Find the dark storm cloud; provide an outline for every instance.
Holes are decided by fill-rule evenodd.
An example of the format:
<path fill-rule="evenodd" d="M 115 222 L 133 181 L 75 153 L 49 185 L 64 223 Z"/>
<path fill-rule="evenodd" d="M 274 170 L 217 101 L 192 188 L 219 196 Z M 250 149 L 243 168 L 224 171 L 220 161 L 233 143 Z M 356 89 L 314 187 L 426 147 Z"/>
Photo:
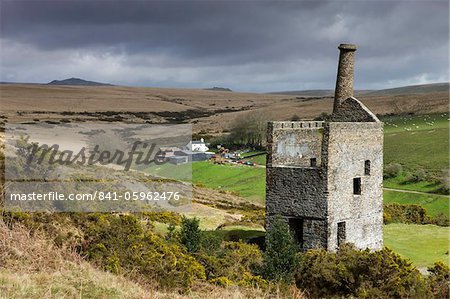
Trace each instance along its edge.
<path fill-rule="evenodd" d="M 258 1 L 232 2 L 194 1 L 1 1 L 2 79 L 45 81 L 56 76 L 98 76 L 92 79 L 122 84 L 202 87 L 217 84 L 243 90 L 298 89 L 307 88 L 328 88 L 333 87 L 337 55 L 336 46 L 341 42 L 353 42 L 359 45 L 357 68 L 357 85 L 361 88 L 376 88 L 386 86 L 448 80 L 448 2 L 391 1 L 375 2 L 349 1 L 308 1 L 286 2 Z"/>

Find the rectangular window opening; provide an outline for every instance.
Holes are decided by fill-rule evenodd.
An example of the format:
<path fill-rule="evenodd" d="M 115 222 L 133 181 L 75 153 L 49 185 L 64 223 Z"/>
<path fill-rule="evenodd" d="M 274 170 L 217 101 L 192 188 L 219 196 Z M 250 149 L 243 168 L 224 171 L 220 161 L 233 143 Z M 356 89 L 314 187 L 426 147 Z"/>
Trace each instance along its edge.
<path fill-rule="evenodd" d="M 358 195 L 362 194 L 361 193 L 361 178 L 354 178 L 353 181 L 353 194 Z"/>
<path fill-rule="evenodd" d="M 315 158 L 311 158 L 310 161 L 310 166 L 312 167 L 316 167 L 317 165 L 317 159 Z"/>
<path fill-rule="evenodd" d="M 338 247 L 342 245 L 345 242 L 346 238 L 346 223 L 344 222 L 338 222 L 337 233 L 337 243 Z"/>
<path fill-rule="evenodd" d="M 301 249 L 303 246 L 303 219 L 301 218 L 289 218 L 289 229 L 292 234 L 294 237 L 295 240 L 299 245 Z"/>
<path fill-rule="evenodd" d="M 370 171 L 371 165 L 370 160 L 366 160 L 364 164 L 364 171 L 365 175 L 370 175 Z"/>

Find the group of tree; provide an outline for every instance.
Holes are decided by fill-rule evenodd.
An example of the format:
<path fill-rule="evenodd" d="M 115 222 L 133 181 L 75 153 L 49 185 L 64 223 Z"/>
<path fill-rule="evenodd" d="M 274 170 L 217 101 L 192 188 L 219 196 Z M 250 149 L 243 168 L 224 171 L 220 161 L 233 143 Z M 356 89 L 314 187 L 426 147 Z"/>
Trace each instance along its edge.
<path fill-rule="evenodd" d="M 267 124 L 270 119 L 270 115 L 268 111 L 262 110 L 255 110 L 250 112 L 242 114 L 236 118 L 228 136 L 228 144 L 233 145 L 241 145 L 248 146 L 256 148 L 261 148 L 265 145 L 267 129 Z"/>

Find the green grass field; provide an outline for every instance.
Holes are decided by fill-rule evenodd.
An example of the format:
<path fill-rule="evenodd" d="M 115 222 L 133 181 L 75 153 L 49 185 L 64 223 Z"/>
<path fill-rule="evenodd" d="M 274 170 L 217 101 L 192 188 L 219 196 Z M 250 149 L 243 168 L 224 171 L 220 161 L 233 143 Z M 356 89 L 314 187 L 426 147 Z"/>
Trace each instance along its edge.
<path fill-rule="evenodd" d="M 244 154 L 241 155 L 242 159 L 246 160 L 251 161 L 258 165 L 266 165 L 266 153 L 263 151 L 255 151 L 253 152 L 248 152 Z M 248 158 L 246 157 L 254 154 L 261 154 L 256 156 L 255 156 Z"/>
<path fill-rule="evenodd" d="M 415 115 L 393 116 L 383 116 L 379 119 L 384 122 L 384 129 L 385 133 L 391 133 L 404 132 L 409 129 L 411 132 L 416 131 L 427 131 L 431 129 L 449 129 L 449 113 L 440 113 L 442 114 L 420 115 Z"/>
<path fill-rule="evenodd" d="M 400 163 L 406 168 L 412 170 L 419 168 L 423 168 L 432 173 L 438 174 L 444 169 L 449 169 L 449 127 L 448 114 L 437 114 L 428 116 L 405 116 L 385 117 L 381 120 L 385 122 L 385 133 L 384 160 L 385 164 L 394 163 Z"/>
<path fill-rule="evenodd" d="M 449 254 L 448 256 L 449 245 L 450 227 L 440 227 L 432 225 L 398 224 L 390 224 L 384 226 L 384 245 L 388 247 L 402 256 L 411 260 L 415 266 L 422 267 L 430 266 L 437 261 L 442 261 L 450 265 Z"/>
<path fill-rule="evenodd" d="M 186 181 L 191 181 L 193 173 L 194 173 L 192 163 L 188 163 L 179 165 L 175 165 L 170 163 L 165 163 L 161 165 L 154 165 L 146 169 L 146 173 L 153 175 L 160 176 L 166 178 L 179 180 Z"/>
<path fill-rule="evenodd" d="M 200 184 L 208 188 L 231 191 L 238 193 L 242 197 L 262 202 L 265 198 L 265 168 L 240 165 L 230 165 L 232 164 L 221 165 L 206 161 L 192 163 L 193 177 L 193 184 Z"/>

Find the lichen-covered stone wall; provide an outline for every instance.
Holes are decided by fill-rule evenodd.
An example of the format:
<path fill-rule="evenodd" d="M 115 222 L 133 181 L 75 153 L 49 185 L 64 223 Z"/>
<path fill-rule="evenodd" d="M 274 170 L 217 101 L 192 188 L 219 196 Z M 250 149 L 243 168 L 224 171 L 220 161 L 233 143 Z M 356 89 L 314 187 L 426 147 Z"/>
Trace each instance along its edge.
<path fill-rule="evenodd" d="M 321 161 L 321 153 L 323 130 L 322 128 L 323 122 L 319 121 L 303 122 L 293 122 L 273 122 L 269 123 L 268 136 L 269 136 L 267 146 L 270 153 L 268 158 L 268 164 L 274 166 L 280 165 L 287 166 L 294 166 L 311 167 L 311 157 L 316 159 L 316 165 L 320 165 Z"/>

